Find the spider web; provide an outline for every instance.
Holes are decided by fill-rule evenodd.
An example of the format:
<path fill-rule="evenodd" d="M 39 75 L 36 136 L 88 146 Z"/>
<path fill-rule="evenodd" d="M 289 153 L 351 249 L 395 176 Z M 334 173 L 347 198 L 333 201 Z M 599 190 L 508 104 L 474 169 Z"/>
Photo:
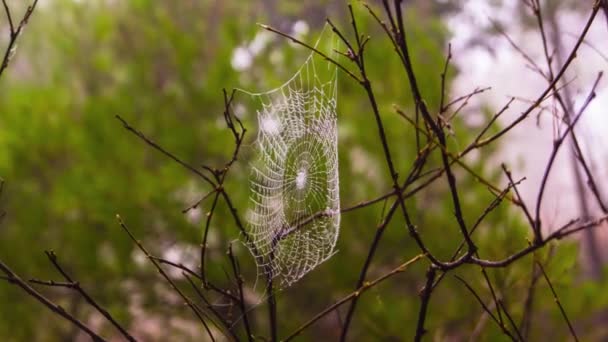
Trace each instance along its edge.
<path fill-rule="evenodd" d="M 291 285 L 333 255 L 339 231 L 340 215 L 337 139 L 337 69 L 313 52 L 291 79 L 276 89 L 262 93 L 248 93 L 261 108 L 257 110 L 258 130 L 256 146 L 256 157 L 251 166 L 249 224 L 247 228 L 248 236 L 245 243 L 255 257 L 259 271 L 269 279 L 276 279 L 280 289 Z M 321 37 L 314 46 L 319 49 Z M 329 49 L 328 56 L 335 50 Z"/>

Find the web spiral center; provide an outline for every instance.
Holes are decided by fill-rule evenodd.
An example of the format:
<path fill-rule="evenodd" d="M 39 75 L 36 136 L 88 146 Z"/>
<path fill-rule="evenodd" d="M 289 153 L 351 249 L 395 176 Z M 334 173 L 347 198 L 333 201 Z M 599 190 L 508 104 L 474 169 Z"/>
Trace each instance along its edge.
<path fill-rule="evenodd" d="M 278 278 L 277 287 L 287 287 L 333 255 L 339 231 L 340 214 L 337 145 L 336 89 L 337 85 L 336 69 L 328 69 L 324 59 L 316 60 L 312 54 L 292 79 L 280 87 L 265 93 L 251 94 L 261 106 L 257 113 L 258 122 L 257 157 L 252 164 L 251 187 L 251 208 L 248 214 L 249 221 L 247 245 L 254 254 L 260 271 L 270 278 Z M 317 70 L 329 71 L 329 77 L 325 82 Z"/>
<path fill-rule="evenodd" d="M 298 190 L 302 190 L 306 186 L 307 174 L 307 170 L 304 168 L 303 168 L 299 170 L 296 177 L 296 186 Z"/>

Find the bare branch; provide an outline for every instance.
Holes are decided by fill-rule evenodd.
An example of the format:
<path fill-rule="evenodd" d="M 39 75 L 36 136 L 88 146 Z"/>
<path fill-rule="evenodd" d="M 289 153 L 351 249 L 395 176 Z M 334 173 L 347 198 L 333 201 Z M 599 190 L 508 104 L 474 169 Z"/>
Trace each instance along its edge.
<path fill-rule="evenodd" d="M 183 161 L 172 153 L 166 150 L 156 143 L 150 139 L 145 136 L 144 134 L 133 127 L 125 120 L 119 115 L 115 115 L 116 119 L 117 119 L 123 124 L 124 128 L 142 140 L 150 146 L 163 154 L 173 160 L 205 181 L 210 185 L 215 188 L 216 184 L 206 175 L 192 166 Z"/>
<path fill-rule="evenodd" d="M 316 315 L 297 329 L 282 341 L 288 342 L 298 336 L 307 328 L 339 307 L 355 298 L 360 297 L 363 293 L 379 284 L 379 283 L 405 271 L 409 266 L 415 263 L 424 257 L 424 255 L 420 254 L 400 265 L 394 269 L 380 277 L 372 281 L 364 283 L 364 284 L 353 292 L 331 305 Z"/>
<path fill-rule="evenodd" d="M 12 16 L 9 8 L 7 4 L 6 5 L 6 0 L 2 0 L 2 1 L 9 25 L 10 33 L 8 46 L 7 46 L 2 62 L 0 65 L 0 77 L 2 76 L 9 63 L 15 52 L 17 40 L 27 23 L 34 11 L 39 0 L 34 0 L 30 6 L 29 5 L 23 17 L 16 28 L 15 28 Z"/>
<path fill-rule="evenodd" d="M 155 267 L 162 276 L 169 284 L 172 289 L 183 299 L 185 303 L 192 311 L 206 329 L 208 329 L 207 325 L 203 317 L 201 310 L 193 303 L 191 299 L 187 297 L 184 293 L 167 274 L 156 260 L 139 241 L 134 236 L 125 224 L 120 216 L 116 215 L 119 224 L 128 235 L 130 238 L 147 258 Z"/>
<path fill-rule="evenodd" d="M 2 279 L 7 281 L 11 284 L 16 285 L 24 291 L 31 297 L 35 299 L 56 314 L 70 322 L 88 335 L 94 342 L 105 342 L 106 340 L 94 332 L 89 327 L 66 311 L 65 309 L 48 299 L 37 291 L 24 281 L 5 264 L 0 260 L 0 270 L 6 275 Z"/>
<path fill-rule="evenodd" d="M 536 263 L 542 273 L 542 274 L 550 288 L 551 291 L 555 302 L 559 308 L 562 315 L 567 324 L 571 334 L 575 341 L 578 341 L 578 338 L 574 329 L 564 309 L 554 288 L 550 280 L 541 263 L 537 261 Z"/>
<path fill-rule="evenodd" d="M 82 288 L 78 282 L 74 281 L 62 267 L 58 262 L 56 254 L 52 251 L 44 251 L 50 261 L 57 270 L 65 279 L 69 284 L 74 284 L 71 288 L 80 294 L 86 301 L 90 305 L 96 309 L 109 322 L 129 341 L 137 341 L 134 337 L 130 335 L 126 329 L 112 317 L 108 311 L 102 307 Z"/>

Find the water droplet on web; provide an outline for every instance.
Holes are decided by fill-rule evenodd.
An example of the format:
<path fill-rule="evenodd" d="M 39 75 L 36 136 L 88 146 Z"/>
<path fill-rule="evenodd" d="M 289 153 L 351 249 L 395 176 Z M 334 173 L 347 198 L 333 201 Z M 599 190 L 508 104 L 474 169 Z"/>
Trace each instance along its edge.
<path fill-rule="evenodd" d="M 307 175 L 307 171 L 304 169 L 301 170 L 297 172 L 296 181 L 296 188 L 299 190 L 303 190 L 306 185 Z"/>

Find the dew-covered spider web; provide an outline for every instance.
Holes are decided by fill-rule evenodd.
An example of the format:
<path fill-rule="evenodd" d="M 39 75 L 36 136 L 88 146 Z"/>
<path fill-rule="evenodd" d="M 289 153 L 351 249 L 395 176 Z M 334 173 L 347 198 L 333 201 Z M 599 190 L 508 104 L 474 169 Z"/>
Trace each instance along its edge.
<path fill-rule="evenodd" d="M 340 215 L 337 140 L 337 68 L 313 52 L 290 80 L 278 88 L 262 93 L 248 93 L 259 106 L 257 111 L 258 131 L 256 146 L 256 156 L 251 166 L 249 223 L 247 228 L 248 238 L 246 244 L 255 257 L 260 272 L 268 279 L 273 279 L 277 288 L 284 288 L 292 284 L 333 255 L 339 231 Z M 314 47 L 330 56 L 336 55 L 330 41 L 323 51 L 323 33 Z"/>

